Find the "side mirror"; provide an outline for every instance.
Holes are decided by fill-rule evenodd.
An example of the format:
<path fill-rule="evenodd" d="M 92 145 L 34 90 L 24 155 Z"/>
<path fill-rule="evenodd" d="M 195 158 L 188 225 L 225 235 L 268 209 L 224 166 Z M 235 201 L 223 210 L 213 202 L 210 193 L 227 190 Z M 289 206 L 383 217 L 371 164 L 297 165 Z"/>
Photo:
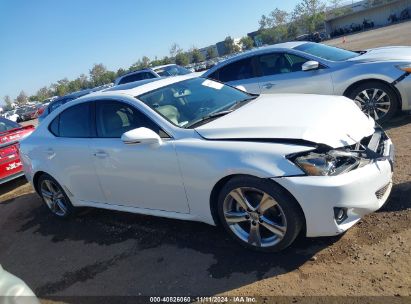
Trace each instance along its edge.
<path fill-rule="evenodd" d="M 159 135 L 150 129 L 142 127 L 141 128 L 137 128 L 126 132 L 121 136 L 121 140 L 126 144 L 134 144 L 143 143 L 154 144 L 158 144 L 160 145 L 162 141 Z"/>
<path fill-rule="evenodd" d="M 310 61 L 312 60 L 305 62 L 302 66 L 302 71 L 304 71 L 315 70 L 319 68 L 319 62 L 315 61 Z"/>
<path fill-rule="evenodd" d="M 239 86 L 235 86 L 236 88 L 242 91 L 247 93 L 247 91 L 245 87 L 241 85 L 237 85 Z"/>

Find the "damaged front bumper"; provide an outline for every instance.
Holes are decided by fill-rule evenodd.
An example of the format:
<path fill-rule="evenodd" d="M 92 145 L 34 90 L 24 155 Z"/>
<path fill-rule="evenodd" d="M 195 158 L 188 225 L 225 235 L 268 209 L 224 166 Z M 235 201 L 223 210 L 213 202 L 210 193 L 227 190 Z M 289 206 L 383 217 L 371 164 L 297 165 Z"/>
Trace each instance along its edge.
<path fill-rule="evenodd" d="M 361 156 L 365 160 L 362 164 L 348 172 L 332 176 L 296 176 L 273 178 L 279 184 L 292 193 L 301 206 L 306 220 L 306 236 L 311 237 L 336 235 L 345 231 L 352 226 L 365 215 L 381 208 L 388 198 L 392 187 L 392 180 L 394 157 L 394 147 L 391 141 L 382 129 L 377 126 L 373 135 L 350 147 L 345 147 L 342 151 Z M 343 221 L 338 221 L 335 216 L 335 209 L 343 209 L 346 213 Z"/>

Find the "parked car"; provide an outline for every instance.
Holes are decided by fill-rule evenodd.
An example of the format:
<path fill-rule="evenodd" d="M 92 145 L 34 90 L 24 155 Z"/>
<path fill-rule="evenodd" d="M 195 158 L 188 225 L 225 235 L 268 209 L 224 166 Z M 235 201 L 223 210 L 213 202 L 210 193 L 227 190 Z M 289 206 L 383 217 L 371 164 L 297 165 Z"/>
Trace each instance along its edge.
<path fill-rule="evenodd" d="M 35 115 L 35 118 L 37 118 L 42 115 L 45 110 L 48 106 L 49 103 L 42 103 L 44 104 L 39 104 L 37 107 Z"/>
<path fill-rule="evenodd" d="M 393 148 L 391 141 L 373 119 L 363 114 L 352 100 L 339 96 L 303 95 L 253 95 L 212 80 L 186 75 L 162 79 L 129 89 L 111 90 L 82 97 L 61 107 L 48 116 L 32 135 L 21 142 L 21 151 L 26 177 L 54 215 L 63 218 L 73 215 L 76 207 L 86 206 L 124 211 L 222 225 L 228 234 L 244 246 L 265 251 L 277 251 L 289 246 L 302 230 L 309 237 L 335 235 L 347 230 L 366 214 L 381 208 L 391 191 Z"/>
<path fill-rule="evenodd" d="M 14 122 L 17 122 L 18 123 L 22 121 L 21 117 L 17 114 L 15 110 L 10 110 L 12 111 L 8 111 L 4 113 L 3 117 Z"/>
<path fill-rule="evenodd" d="M 2 299 L 2 303 L 7 304 L 40 304 L 37 298 L 33 292 L 24 281 L 12 274 L 3 269 L 2 265 L 0 263 L 0 296 Z"/>
<path fill-rule="evenodd" d="M 22 120 L 25 121 L 31 120 L 37 118 L 36 115 L 37 110 L 37 106 L 33 105 L 34 106 L 28 106 L 24 107 L 24 112 L 22 114 Z"/>
<path fill-rule="evenodd" d="M 51 101 L 38 118 L 39 123 L 48 115 L 53 111 L 62 105 L 70 101 L 85 95 L 102 90 L 109 88 L 113 85 L 111 84 L 107 84 L 109 85 L 104 85 L 90 89 L 87 89 L 75 92 L 65 95 L 61 97 L 55 98 Z"/>
<path fill-rule="evenodd" d="M 23 175 L 23 170 L 18 151 L 19 145 L 19 141 L 24 138 L 30 134 L 34 131 L 34 126 L 31 125 L 23 127 L 17 123 L 12 121 L 5 118 L 0 118 L 0 184 L 4 183 L 18 177 Z"/>
<path fill-rule="evenodd" d="M 115 85 L 118 85 L 147 79 L 163 77 L 167 77 L 181 75 L 185 75 L 191 73 L 191 70 L 175 64 L 168 64 L 140 70 L 130 72 L 117 78 L 115 81 Z"/>
<path fill-rule="evenodd" d="M 248 92 L 257 93 L 299 93 L 341 95 L 351 98 L 366 114 L 371 116 L 379 122 L 384 122 L 390 119 L 400 110 L 411 110 L 411 51 L 411 47 L 386 47 L 371 49 L 361 52 L 354 52 L 321 44 L 306 42 L 289 42 L 256 49 L 231 58 L 205 72 L 203 76 L 235 86 L 242 85 Z"/>

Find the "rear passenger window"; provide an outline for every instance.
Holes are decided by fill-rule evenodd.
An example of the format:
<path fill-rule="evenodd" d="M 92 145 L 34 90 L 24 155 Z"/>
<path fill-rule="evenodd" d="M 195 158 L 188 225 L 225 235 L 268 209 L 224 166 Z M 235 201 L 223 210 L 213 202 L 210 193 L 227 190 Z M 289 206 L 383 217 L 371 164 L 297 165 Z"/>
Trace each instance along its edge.
<path fill-rule="evenodd" d="M 50 131 L 55 135 L 60 137 L 77 138 L 87 138 L 91 137 L 91 122 L 90 107 L 89 103 L 83 103 L 71 107 L 65 110 L 57 117 L 53 120 L 49 127 Z"/>
<path fill-rule="evenodd" d="M 49 127 L 49 129 L 53 135 L 54 134 L 55 136 L 59 136 L 59 116 L 57 116 L 52 122 Z"/>
<path fill-rule="evenodd" d="M 239 80 L 251 78 L 255 77 L 253 70 L 252 61 L 252 57 L 250 57 L 232 63 L 227 65 L 223 67 L 219 70 L 219 80 L 223 82 L 226 82 Z"/>

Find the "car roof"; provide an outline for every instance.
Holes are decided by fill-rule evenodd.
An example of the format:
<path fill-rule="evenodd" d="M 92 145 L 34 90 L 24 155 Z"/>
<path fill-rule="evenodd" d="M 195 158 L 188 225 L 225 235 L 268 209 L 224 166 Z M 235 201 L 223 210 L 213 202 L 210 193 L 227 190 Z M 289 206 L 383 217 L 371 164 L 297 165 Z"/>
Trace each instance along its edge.
<path fill-rule="evenodd" d="M 120 94 L 128 95 L 134 97 L 138 96 L 143 94 L 157 89 L 171 84 L 194 78 L 198 78 L 198 75 L 191 73 L 192 74 L 180 75 L 172 77 L 157 78 L 151 81 L 138 81 L 128 84 L 117 86 L 110 89 L 93 93 L 87 96 L 99 97 L 98 96 L 103 97 L 107 95 L 113 95 L 113 93 Z"/>
<path fill-rule="evenodd" d="M 118 91 L 129 90 L 141 85 L 162 79 L 164 77 L 161 77 L 157 78 L 152 78 L 141 80 L 136 81 L 118 85 L 114 86 L 104 90 L 104 92 L 111 91 Z"/>
<path fill-rule="evenodd" d="M 172 66 L 176 65 L 177 64 L 167 64 L 165 65 L 161 65 L 157 66 L 149 67 L 142 69 L 135 70 L 128 72 L 127 73 L 120 76 L 116 78 L 116 80 L 121 79 L 124 77 L 135 74 L 143 72 L 152 71 L 155 69 L 160 69 L 165 67 Z"/>

